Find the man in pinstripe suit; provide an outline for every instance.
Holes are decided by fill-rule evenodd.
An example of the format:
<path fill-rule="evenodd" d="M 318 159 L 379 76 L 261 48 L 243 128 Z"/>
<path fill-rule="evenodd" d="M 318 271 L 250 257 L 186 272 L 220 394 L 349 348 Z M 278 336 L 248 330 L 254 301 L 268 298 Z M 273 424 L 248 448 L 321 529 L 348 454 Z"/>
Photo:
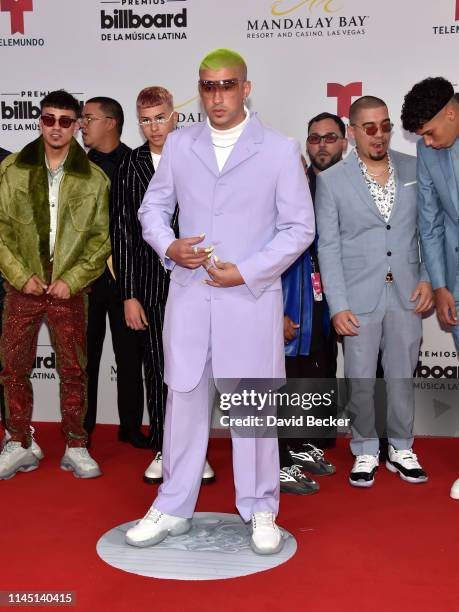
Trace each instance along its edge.
<path fill-rule="evenodd" d="M 155 252 L 143 239 L 137 213 L 145 193 L 159 163 L 163 147 L 168 134 L 176 127 L 177 115 L 173 107 L 173 98 L 167 90 L 161 87 L 147 87 L 140 92 L 137 99 L 137 109 L 140 127 L 146 139 L 144 144 L 131 152 L 123 159 L 113 180 L 111 196 L 110 227 L 114 268 L 124 306 L 125 321 L 128 327 L 146 335 L 144 361 L 148 411 L 150 420 L 152 448 L 158 452 L 144 474 L 145 482 L 154 483 L 162 481 L 162 451 L 163 429 L 167 389 L 163 381 L 163 358 L 162 333 L 164 310 L 169 284 L 168 274 Z M 215 477 L 207 462 L 203 474 L 203 482 L 211 482 Z M 177 209 L 171 225 L 176 226 L 178 210 Z"/>

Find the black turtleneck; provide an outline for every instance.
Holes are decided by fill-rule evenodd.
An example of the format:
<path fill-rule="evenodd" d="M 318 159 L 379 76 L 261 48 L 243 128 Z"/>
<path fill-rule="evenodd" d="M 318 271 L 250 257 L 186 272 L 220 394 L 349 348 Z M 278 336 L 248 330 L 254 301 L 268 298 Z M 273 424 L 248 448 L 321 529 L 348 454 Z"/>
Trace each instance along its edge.
<path fill-rule="evenodd" d="M 88 158 L 102 169 L 111 181 L 112 180 L 116 169 L 124 155 L 131 150 L 128 146 L 121 142 L 112 152 L 105 153 L 92 148 L 88 153 Z"/>

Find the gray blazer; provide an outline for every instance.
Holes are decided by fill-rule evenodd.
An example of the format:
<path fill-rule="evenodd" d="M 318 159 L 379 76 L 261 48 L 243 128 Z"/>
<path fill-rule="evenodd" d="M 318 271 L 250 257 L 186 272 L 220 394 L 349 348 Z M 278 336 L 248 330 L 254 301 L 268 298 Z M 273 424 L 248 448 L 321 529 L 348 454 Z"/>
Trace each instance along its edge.
<path fill-rule="evenodd" d="M 456 181 L 450 149 L 434 149 L 426 146 L 421 138 L 418 142 L 418 166 L 417 170 L 418 180 L 418 202 L 419 228 L 424 260 L 432 281 L 432 285 L 434 289 L 446 287 L 453 293 L 459 259 L 459 187 Z"/>
<path fill-rule="evenodd" d="M 385 222 L 372 198 L 358 164 L 357 157 L 352 153 L 345 159 L 317 176 L 316 211 L 319 240 L 318 245 L 318 254 L 324 289 L 332 316 L 341 311 L 350 309 L 356 314 L 370 313 L 376 308 L 385 284 L 386 273 L 390 266 L 401 301 L 406 308 L 414 309 L 415 303 L 409 300 L 419 281 L 429 281 L 425 266 L 420 263 L 417 224 L 416 187 L 416 158 L 391 149 L 390 154 L 394 167 L 396 186 L 395 200 L 389 223 Z"/>

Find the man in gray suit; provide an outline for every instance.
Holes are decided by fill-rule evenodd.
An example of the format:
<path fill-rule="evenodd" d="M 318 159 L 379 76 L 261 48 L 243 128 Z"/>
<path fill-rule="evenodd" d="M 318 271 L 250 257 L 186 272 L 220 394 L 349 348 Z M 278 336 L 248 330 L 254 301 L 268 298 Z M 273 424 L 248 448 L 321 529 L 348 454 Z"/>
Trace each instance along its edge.
<path fill-rule="evenodd" d="M 353 417 L 351 449 L 356 458 L 348 481 L 354 486 L 371 487 L 379 464 L 379 442 L 375 427 L 374 392 L 378 353 L 380 349 L 387 386 L 387 430 L 389 445 L 386 467 L 409 483 L 427 482 L 427 477 L 412 450 L 414 411 L 414 398 L 411 380 L 416 365 L 422 330 L 421 313 L 431 308 L 433 301 L 432 289 L 424 266 L 420 263 L 416 222 L 416 158 L 388 149 L 392 127 L 386 104 L 379 98 L 364 96 L 351 104 L 348 134 L 355 142 L 355 150 L 344 160 L 317 176 L 316 209 L 319 239 L 318 253 L 324 288 L 335 330 L 344 338 L 344 373 L 351 383 L 351 394 L 348 409 Z"/>
<path fill-rule="evenodd" d="M 452 84 L 442 77 L 426 78 L 415 85 L 405 97 L 401 118 L 405 129 L 423 137 L 418 142 L 418 160 L 417 177 L 419 228 L 424 257 L 434 290 L 437 314 L 441 324 L 451 328 L 456 347 L 459 351 L 459 322 L 458 318 L 459 298 L 459 265 L 458 261 L 459 243 L 458 225 L 459 221 L 459 94 L 454 92 Z M 459 478 L 453 484 L 450 495 L 454 499 L 459 499 Z"/>

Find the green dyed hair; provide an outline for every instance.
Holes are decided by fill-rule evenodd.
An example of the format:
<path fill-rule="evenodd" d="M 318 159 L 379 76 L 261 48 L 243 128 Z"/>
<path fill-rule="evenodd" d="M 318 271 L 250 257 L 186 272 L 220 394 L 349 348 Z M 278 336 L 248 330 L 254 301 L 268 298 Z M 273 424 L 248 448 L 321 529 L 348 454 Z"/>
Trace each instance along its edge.
<path fill-rule="evenodd" d="M 200 65 L 199 70 L 218 70 L 224 68 L 237 68 L 241 70 L 245 81 L 247 78 L 247 66 L 243 57 L 238 53 L 230 49 L 220 48 L 212 51 L 204 57 Z"/>

